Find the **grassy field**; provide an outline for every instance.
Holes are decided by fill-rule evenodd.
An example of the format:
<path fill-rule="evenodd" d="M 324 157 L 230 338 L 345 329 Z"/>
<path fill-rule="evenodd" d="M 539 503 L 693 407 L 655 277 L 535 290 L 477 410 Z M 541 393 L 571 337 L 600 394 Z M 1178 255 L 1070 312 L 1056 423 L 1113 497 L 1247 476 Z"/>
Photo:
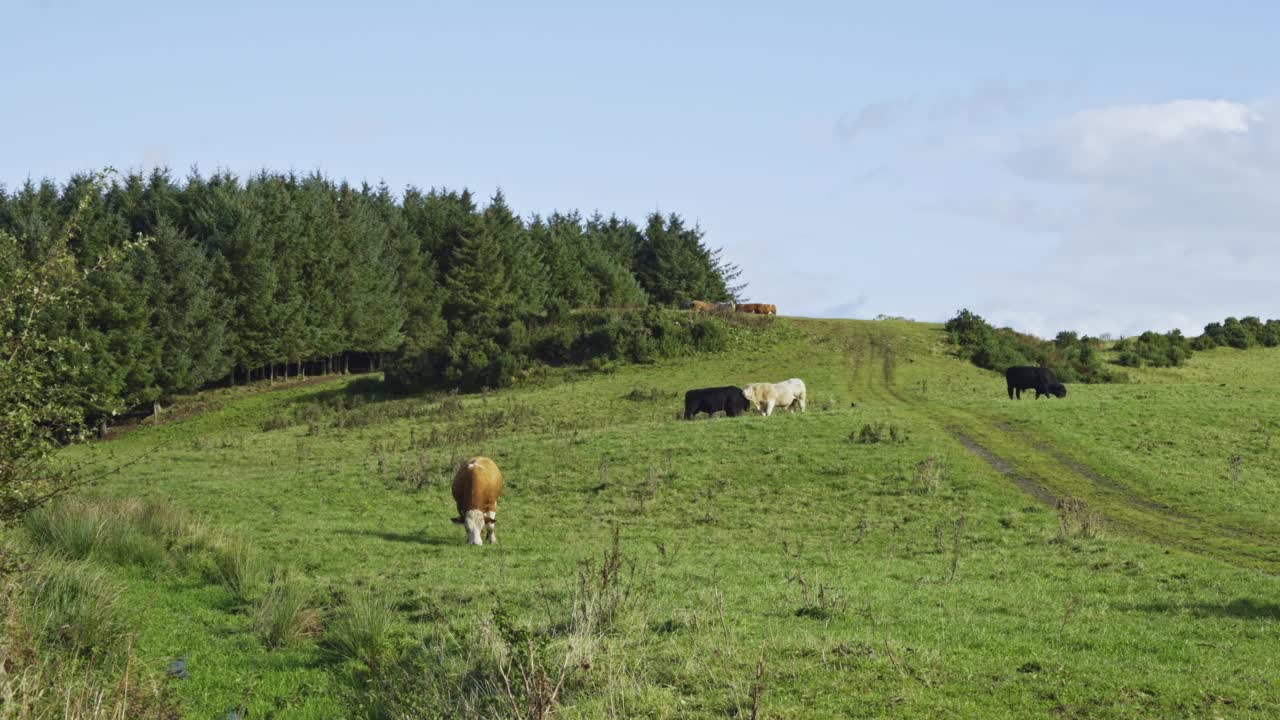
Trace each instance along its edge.
<path fill-rule="evenodd" d="M 98 496 L 164 499 L 200 521 L 242 539 L 309 587 L 328 629 L 283 649 L 271 651 L 253 631 L 254 617 L 226 588 L 197 573 L 113 566 L 140 631 L 136 652 L 152 670 L 184 657 L 190 677 L 165 681 L 188 717 L 222 717 L 243 707 L 251 717 L 447 716 L 436 702 L 477 707 L 476 714 L 537 717 L 535 705 L 564 676 L 555 700 L 561 718 L 1126 717 L 1280 717 L 1280 407 L 1280 351 L 1201 352 L 1183 370 L 1135 371 L 1132 385 L 1071 386 L 1067 399 L 1008 401 L 1003 379 L 951 356 L 939 326 L 913 323 L 783 319 L 764 332 L 739 335 L 733 352 L 588 375 L 565 372 L 538 386 L 485 395 L 383 399 L 373 376 L 334 380 L 263 392 L 245 388 L 208 395 L 209 412 L 70 451 L 70 458 L 126 467 L 93 489 Z M 809 384 L 808 414 L 680 422 L 681 394 L 688 388 L 794 377 Z M 458 457 L 489 454 L 507 475 L 497 546 L 470 548 L 450 518 L 449 478 Z M 389 628 L 371 654 L 335 653 L 331 636 L 353 598 L 371 596 L 389 606 Z"/>

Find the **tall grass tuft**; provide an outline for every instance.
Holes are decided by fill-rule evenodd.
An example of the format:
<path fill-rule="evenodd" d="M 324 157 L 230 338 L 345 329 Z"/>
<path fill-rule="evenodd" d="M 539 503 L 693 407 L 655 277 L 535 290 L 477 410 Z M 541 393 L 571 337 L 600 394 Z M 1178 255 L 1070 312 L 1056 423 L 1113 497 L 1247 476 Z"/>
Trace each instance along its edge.
<path fill-rule="evenodd" d="M 394 613 L 390 599 L 372 588 L 353 591 L 325 630 L 324 643 L 330 654 L 343 660 L 360 662 L 376 673 L 391 656 L 392 642 L 391 631 L 394 617 Z"/>
<path fill-rule="evenodd" d="M 224 539 L 213 547 L 213 561 L 214 579 L 222 585 L 231 595 L 236 605 L 248 606 L 264 592 L 268 579 L 268 572 L 264 563 L 250 544 L 239 538 Z"/>
<path fill-rule="evenodd" d="M 36 545 L 73 559 L 85 559 L 91 554 L 103 530 L 103 519 L 99 513 L 89 506 L 78 502 L 61 502 L 44 507 L 29 514 L 26 520 L 27 529 Z"/>
<path fill-rule="evenodd" d="M 1059 521 L 1059 533 L 1055 539 L 1060 542 L 1070 539 L 1093 539 L 1099 537 L 1102 525 L 1102 517 L 1090 507 L 1084 499 L 1073 497 L 1066 497 L 1058 501 L 1057 506 Z"/>
<path fill-rule="evenodd" d="M 947 475 L 947 465 L 944 458 L 936 455 L 930 455 L 914 465 L 914 482 L 924 494 L 934 494 L 942 487 Z"/>
<path fill-rule="evenodd" d="M 67 562 L 47 554 L 35 558 L 36 567 L 27 569 L 0 590 L 0 659 L 0 718 L 29 720 L 60 718 L 64 720 L 172 720 L 180 716 L 158 674 L 150 672 L 137 661 L 132 643 L 120 620 L 118 589 L 85 562 Z"/>
<path fill-rule="evenodd" d="M 136 525 L 118 520 L 109 520 L 104 522 L 97 546 L 94 551 L 93 555 L 120 565 L 132 565 L 154 570 L 166 566 L 168 557 L 165 547 L 155 537 L 145 534 Z"/>
<path fill-rule="evenodd" d="M 117 564 L 138 566 L 154 570 L 167 566 L 170 561 L 184 562 L 188 554 L 209 546 L 208 532 L 165 501 L 133 499 L 119 500 L 68 500 L 56 503 L 31 513 L 26 520 L 27 532 L 36 546 L 71 559 L 97 558 Z"/>
<path fill-rule="evenodd" d="M 104 571 L 85 562 L 75 561 L 68 562 L 49 558 L 27 577 L 23 595 L 25 607 L 25 623 L 39 644 L 62 648 L 77 656 L 100 658 L 108 655 L 120 647 L 126 636 L 127 626 L 123 617 L 122 590 Z"/>
<path fill-rule="evenodd" d="M 304 638 L 318 634 L 321 626 L 319 611 L 312 606 L 313 595 L 310 588 L 300 580 L 287 576 L 276 581 L 256 605 L 254 612 L 254 628 L 257 635 L 269 648 L 276 649 L 288 647 Z"/>

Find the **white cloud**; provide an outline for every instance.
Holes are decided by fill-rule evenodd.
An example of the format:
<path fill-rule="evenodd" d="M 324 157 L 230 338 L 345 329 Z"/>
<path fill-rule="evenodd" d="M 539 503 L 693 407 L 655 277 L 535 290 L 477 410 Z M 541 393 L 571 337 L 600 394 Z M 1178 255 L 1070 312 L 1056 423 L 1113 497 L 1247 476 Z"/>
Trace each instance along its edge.
<path fill-rule="evenodd" d="M 958 210 L 1052 240 L 1052 246 L 1035 276 L 1000 284 L 987 306 L 992 318 L 1041 334 L 1069 328 L 1095 333 L 1124 333 L 1175 327 L 1198 334 L 1205 323 L 1229 315 L 1256 314 L 1280 318 L 1280 300 L 1273 291 L 1280 268 L 1280 128 L 1280 105 L 1268 102 L 1248 104 L 1221 100 L 1179 100 L 1165 103 L 1119 106 L 1078 112 L 1049 127 L 1018 138 L 1007 158 L 1018 186 L 1011 192 L 965 201 Z"/>
<path fill-rule="evenodd" d="M 928 137 L 935 140 L 960 126 L 974 126 L 987 124 L 1021 111 L 1046 91 L 1042 88 L 1031 84 L 1015 85 L 1002 76 L 978 81 L 969 90 L 927 102 L 917 102 L 911 99 L 882 99 L 865 104 L 857 111 L 843 114 L 834 125 L 833 136 L 837 141 L 848 142 L 871 132 L 915 128 L 923 130 Z"/>
<path fill-rule="evenodd" d="M 911 103 L 907 101 L 886 100 L 873 102 L 865 105 L 856 112 L 843 114 L 837 121 L 833 130 L 835 140 L 848 142 L 870 131 L 886 130 L 909 121 Z"/>
<path fill-rule="evenodd" d="M 1171 172 L 1175 178 L 1222 181 L 1239 178 L 1241 173 L 1250 174 L 1259 159 L 1258 151 L 1269 151 L 1274 162 L 1274 131 L 1262 110 L 1238 103 L 1219 100 L 1180 100 L 1160 104 L 1123 106 L 1078 112 L 1055 126 L 1024 139 L 1011 159 L 1015 169 L 1029 178 L 1070 182 L 1167 181 Z"/>

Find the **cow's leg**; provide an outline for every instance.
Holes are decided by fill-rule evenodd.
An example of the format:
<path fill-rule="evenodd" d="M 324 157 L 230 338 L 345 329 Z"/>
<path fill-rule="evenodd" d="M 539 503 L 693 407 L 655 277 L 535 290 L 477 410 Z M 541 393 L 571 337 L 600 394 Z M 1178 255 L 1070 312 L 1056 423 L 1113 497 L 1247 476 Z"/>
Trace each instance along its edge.
<path fill-rule="evenodd" d="M 767 403 L 764 415 L 770 417 L 775 407 L 776 401 L 771 399 Z"/>
<path fill-rule="evenodd" d="M 486 528 L 488 536 L 488 542 L 491 544 L 497 544 L 496 535 L 496 511 L 491 511 L 486 513 Z"/>

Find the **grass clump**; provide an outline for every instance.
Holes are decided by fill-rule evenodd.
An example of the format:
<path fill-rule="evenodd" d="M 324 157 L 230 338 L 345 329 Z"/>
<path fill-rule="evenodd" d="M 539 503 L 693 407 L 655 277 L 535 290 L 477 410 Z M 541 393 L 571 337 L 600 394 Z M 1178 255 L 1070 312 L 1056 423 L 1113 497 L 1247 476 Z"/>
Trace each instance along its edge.
<path fill-rule="evenodd" d="M 353 591 L 347 598 L 325 630 L 324 644 L 330 655 L 345 661 L 359 662 L 376 673 L 392 656 L 392 628 L 394 620 L 394 611 L 390 598 L 372 588 Z"/>
<path fill-rule="evenodd" d="M 254 610 L 254 631 L 265 645 L 273 650 L 289 647 L 305 638 L 318 634 L 321 627 L 321 614 L 313 605 L 313 593 L 305 583 L 295 578 L 286 576 L 273 583 L 266 593 L 257 603 Z"/>
<path fill-rule="evenodd" d="M 787 580 L 797 584 L 801 590 L 801 602 L 794 614 L 799 617 L 822 620 L 827 620 L 843 616 L 848 608 L 848 603 L 841 592 L 836 588 L 819 583 L 815 587 L 797 572 Z"/>
<path fill-rule="evenodd" d="M 127 634 L 121 587 L 103 570 L 83 561 L 63 561 L 50 558 L 26 578 L 23 597 L 26 608 L 25 624 L 39 645 L 59 648 L 79 657 L 100 657 L 110 654 L 121 646 Z"/>
<path fill-rule="evenodd" d="M 268 576 L 267 568 L 253 546 L 241 539 L 234 538 L 224 540 L 213 549 L 213 579 L 223 586 L 230 594 L 235 604 L 239 606 L 248 606 L 257 598 L 261 596 L 267 586 Z"/>
<path fill-rule="evenodd" d="M 655 387 L 634 387 L 622 398 L 634 402 L 656 402 L 662 400 L 672 399 L 678 397 L 678 393 L 670 391 L 665 391 Z"/>
<path fill-rule="evenodd" d="M 1087 502 L 1081 498 L 1073 497 L 1066 497 L 1058 501 L 1056 507 L 1059 519 L 1059 531 L 1057 539 L 1063 541 L 1070 539 L 1094 539 L 1100 535 L 1102 523 L 1101 516 L 1089 506 Z"/>
<path fill-rule="evenodd" d="M 263 421 L 261 428 L 263 432 L 268 432 L 285 429 L 291 426 L 293 422 L 288 416 L 283 413 L 276 413 Z"/>
<path fill-rule="evenodd" d="M 29 514 L 26 521 L 28 535 L 36 546 L 66 558 L 81 560 L 95 558 L 119 565 L 134 566 L 157 570 L 174 562 L 184 565 L 188 556 L 208 546 L 207 532 L 165 501 L 135 499 L 120 500 L 67 500 L 49 505 Z"/>
<path fill-rule="evenodd" d="M 914 465 L 913 479 L 916 485 L 921 491 L 927 494 L 934 494 L 941 488 L 947 476 L 947 466 L 945 458 L 935 455 L 930 455 Z"/>
<path fill-rule="evenodd" d="M 103 521 L 100 515 L 84 504 L 76 502 L 63 502 L 50 505 L 30 513 L 26 521 L 27 530 L 36 545 L 73 559 L 86 559 L 94 549 L 103 530 Z"/>
<path fill-rule="evenodd" d="M 905 443 L 909 440 L 910 434 L 906 428 L 892 423 L 877 422 L 864 424 L 861 429 L 850 433 L 848 438 L 849 442 L 859 444 L 877 444 L 881 443 L 900 444 Z"/>

